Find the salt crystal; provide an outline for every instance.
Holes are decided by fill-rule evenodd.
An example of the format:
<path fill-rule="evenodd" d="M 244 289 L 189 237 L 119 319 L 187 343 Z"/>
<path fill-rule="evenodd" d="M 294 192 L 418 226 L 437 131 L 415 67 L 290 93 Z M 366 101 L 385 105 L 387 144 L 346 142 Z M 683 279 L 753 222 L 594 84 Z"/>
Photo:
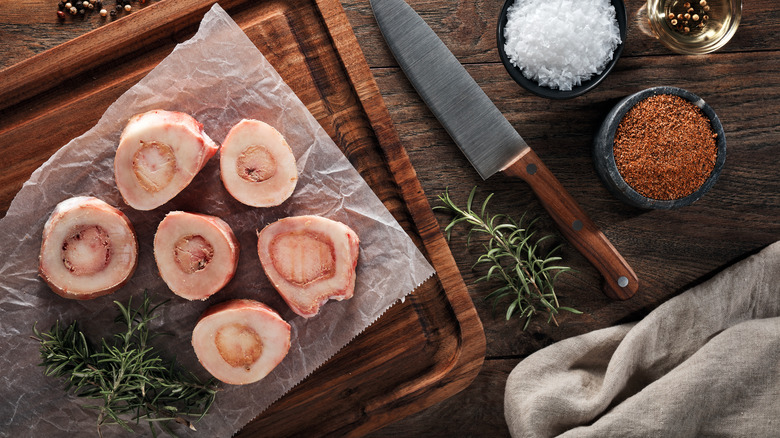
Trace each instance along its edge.
<path fill-rule="evenodd" d="M 567 91 L 596 75 L 601 74 L 612 59 L 615 50 L 621 42 L 615 9 L 609 0 L 517 0 L 507 10 L 507 23 L 504 29 L 505 52 L 512 64 L 521 70 L 524 76 L 546 87 Z"/>

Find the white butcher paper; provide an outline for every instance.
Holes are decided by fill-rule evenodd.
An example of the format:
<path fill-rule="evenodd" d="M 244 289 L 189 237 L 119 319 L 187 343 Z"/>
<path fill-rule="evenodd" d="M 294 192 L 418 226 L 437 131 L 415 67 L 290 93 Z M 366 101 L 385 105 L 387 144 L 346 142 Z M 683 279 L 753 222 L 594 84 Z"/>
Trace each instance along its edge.
<path fill-rule="evenodd" d="M 155 69 L 113 103 L 94 127 L 59 150 L 31 176 L 17 195 L 0 224 L 0 404 L 0 436 L 95 436 L 96 411 L 82 407 L 96 401 L 65 394 L 63 380 L 44 376 L 37 342 L 31 338 L 34 325 L 46 332 L 57 319 L 67 324 L 77 319 L 93 343 L 121 329 L 112 322 L 118 311 L 113 301 L 141 303 L 144 289 L 149 291 L 155 303 L 170 298 L 151 328 L 174 334 L 155 339 L 165 358 L 176 357 L 183 367 L 207 379 L 208 373 L 200 366 L 190 344 L 191 333 L 201 312 L 211 305 L 232 298 L 252 298 L 272 306 L 292 327 L 292 346 L 286 359 L 263 381 L 243 386 L 222 385 L 209 414 L 195 425 L 198 431 L 193 433 L 173 424 L 175 430 L 188 436 L 230 437 L 351 341 L 393 305 L 434 274 L 432 268 L 400 226 L 307 109 L 227 13 L 216 3 L 203 19 L 198 31 L 190 40 L 178 45 Z M 147 212 L 137 211 L 124 204 L 114 182 L 113 159 L 122 129 L 131 116 L 154 108 L 186 112 L 204 125 L 205 132 L 220 144 L 231 127 L 243 118 L 262 119 L 283 133 L 296 157 L 300 179 L 293 196 L 280 206 L 266 209 L 248 207 L 231 198 L 219 179 L 218 155 L 213 157 L 183 192 L 164 206 Z M 38 257 L 43 226 L 57 202 L 81 195 L 95 196 L 121 209 L 133 223 L 139 239 L 139 266 L 130 283 L 115 293 L 87 301 L 67 300 L 53 293 L 38 276 Z M 361 243 L 355 296 L 347 301 L 326 303 L 318 316 L 307 320 L 294 314 L 264 277 L 256 252 L 256 230 L 284 216 L 316 214 L 343 222 L 358 232 Z M 219 216 L 231 225 L 242 247 L 236 277 L 221 291 L 205 301 L 190 302 L 171 294 L 158 274 L 153 255 L 153 236 L 159 222 L 173 209 Z M 104 428 L 105 437 L 123 433 L 117 425 Z M 148 425 L 141 423 L 136 429 L 148 435 Z"/>

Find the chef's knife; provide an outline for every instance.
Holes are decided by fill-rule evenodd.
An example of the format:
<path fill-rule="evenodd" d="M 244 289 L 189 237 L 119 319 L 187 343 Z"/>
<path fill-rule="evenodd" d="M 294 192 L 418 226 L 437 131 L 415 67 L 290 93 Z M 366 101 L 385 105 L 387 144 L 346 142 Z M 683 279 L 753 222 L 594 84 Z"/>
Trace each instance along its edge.
<path fill-rule="evenodd" d="M 638 280 L 632 269 L 605 236 L 599 230 L 496 107 L 450 51 L 418 14 L 403 0 L 369 0 L 379 27 L 393 55 L 418 93 L 484 180 L 499 171 L 509 176 L 521 178 L 527 182 L 568 240 L 601 272 L 605 279 L 604 293 L 612 299 L 628 299 L 638 290 Z"/>

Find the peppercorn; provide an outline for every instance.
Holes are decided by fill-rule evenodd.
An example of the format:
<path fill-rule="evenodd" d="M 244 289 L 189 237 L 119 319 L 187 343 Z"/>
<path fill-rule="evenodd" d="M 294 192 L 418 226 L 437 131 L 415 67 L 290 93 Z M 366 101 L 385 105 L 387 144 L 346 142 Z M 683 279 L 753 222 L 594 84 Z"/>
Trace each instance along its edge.
<path fill-rule="evenodd" d="M 106 9 L 100 9 L 99 13 L 101 17 L 106 17 L 108 13 Z"/>
<path fill-rule="evenodd" d="M 71 15 L 75 15 L 79 12 L 78 11 L 76 7 L 71 7 L 69 10 L 69 11 Z"/>
<path fill-rule="evenodd" d="M 65 18 L 65 13 L 63 11 L 59 10 L 58 9 L 57 14 L 58 18 L 62 20 L 63 19 Z"/>
<path fill-rule="evenodd" d="M 124 6 L 124 10 L 128 12 L 130 12 L 132 8 L 133 7 L 129 4 L 127 4 Z"/>
<path fill-rule="evenodd" d="M 112 17 L 116 17 L 117 13 L 117 11 L 115 10 L 111 10 L 109 14 Z"/>

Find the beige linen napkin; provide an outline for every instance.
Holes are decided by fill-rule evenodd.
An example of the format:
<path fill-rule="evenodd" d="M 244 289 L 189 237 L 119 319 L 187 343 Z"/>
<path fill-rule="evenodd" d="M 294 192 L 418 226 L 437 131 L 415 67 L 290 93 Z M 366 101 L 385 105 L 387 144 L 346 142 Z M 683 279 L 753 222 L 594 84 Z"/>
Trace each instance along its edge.
<path fill-rule="evenodd" d="M 666 302 L 641 321 L 603 329 L 565 340 L 537 352 L 522 361 L 509 375 L 505 396 L 505 418 L 513 437 L 577 436 L 610 437 L 678 437 L 711 436 L 758 437 L 780 436 L 780 241 L 759 253 L 726 269 L 711 279 Z"/>

